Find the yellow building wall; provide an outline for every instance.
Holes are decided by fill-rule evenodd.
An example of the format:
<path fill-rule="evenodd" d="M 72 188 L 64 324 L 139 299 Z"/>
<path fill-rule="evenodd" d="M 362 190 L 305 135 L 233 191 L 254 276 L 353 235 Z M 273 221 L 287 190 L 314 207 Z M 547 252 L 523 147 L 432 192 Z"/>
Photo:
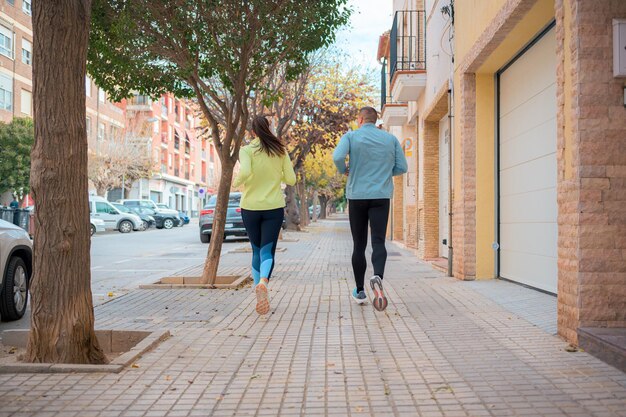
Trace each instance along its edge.
<path fill-rule="evenodd" d="M 477 160 L 476 168 L 476 279 L 494 278 L 495 252 L 491 246 L 495 239 L 495 121 L 495 89 L 494 74 L 476 74 L 476 156 Z"/>
<path fill-rule="evenodd" d="M 495 127 L 495 73 L 507 63 L 545 27 L 554 19 L 555 11 L 554 0 L 538 0 L 537 2 L 479 67 L 476 73 L 476 233 L 476 279 L 495 277 L 495 252 L 492 247 L 495 237 L 495 174 L 494 169 L 496 132 Z M 460 66 L 468 53 L 507 0 L 465 0 L 455 3 L 455 63 L 454 86 L 455 90 L 454 103 L 455 109 L 461 109 L 460 86 L 461 77 Z M 460 117 L 454 117 L 453 159 L 454 163 L 453 190 L 460 190 L 463 171 L 461 152 L 462 133 L 460 129 Z M 458 198 L 458 192 L 454 191 L 454 198 Z"/>

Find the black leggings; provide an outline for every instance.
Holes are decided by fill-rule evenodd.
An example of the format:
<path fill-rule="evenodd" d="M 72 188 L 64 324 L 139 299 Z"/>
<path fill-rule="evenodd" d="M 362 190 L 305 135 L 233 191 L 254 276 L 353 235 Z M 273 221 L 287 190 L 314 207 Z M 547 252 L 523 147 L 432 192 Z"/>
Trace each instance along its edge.
<path fill-rule="evenodd" d="M 390 207 L 390 199 L 370 199 L 368 200 L 349 200 L 349 217 L 354 246 L 352 257 L 352 263 L 357 289 L 359 291 L 363 290 L 364 282 L 364 278 L 367 266 L 365 254 L 368 238 L 368 222 L 371 229 L 372 247 L 373 251 L 372 256 L 372 261 L 374 273 L 382 278 L 384 273 L 387 255 L 385 244 L 385 239 Z"/>
<path fill-rule="evenodd" d="M 259 211 L 242 209 L 241 212 L 243 221 L 249 237 L 253 253 L 252 262 L 252 274 L 255 285 L 258 284 L 261 278 L 270 278 L 274 267 L 274 259 L 277 242 L 284 217 L 284 208 L 269 210 L 263 210 Z"/>

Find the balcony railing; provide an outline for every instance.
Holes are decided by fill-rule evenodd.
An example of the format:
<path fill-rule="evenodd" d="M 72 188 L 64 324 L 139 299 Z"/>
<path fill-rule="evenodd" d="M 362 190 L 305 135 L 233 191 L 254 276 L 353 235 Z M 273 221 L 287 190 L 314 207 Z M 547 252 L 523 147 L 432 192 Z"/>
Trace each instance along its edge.
<path fill-rule="evenodd" d="M 387 86 L 386 69 L 387 63 L 385 59 L 381 67 L 381 95 L 380 106 L 381 112 L 384 107 L 387 101 Z"/>
<path fill-rule="evenodd" d="M 425 26 L 425 14 L 423 10 L 402 10 L 396 12 L 390 34 L 390 79 L 392 81 L 396 71 L 414 71 L 426 69 Z"/>

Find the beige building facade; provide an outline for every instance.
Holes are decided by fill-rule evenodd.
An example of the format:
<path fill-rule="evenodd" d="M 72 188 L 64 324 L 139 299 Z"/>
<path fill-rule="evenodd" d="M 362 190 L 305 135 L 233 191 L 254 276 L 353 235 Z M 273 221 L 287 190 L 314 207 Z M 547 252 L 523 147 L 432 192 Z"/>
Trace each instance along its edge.
<path fill-rule="evenodd" d="M 454 2 L 454 23 L 450 0 L 394 1 L 394 28 L 380 39 L 379 56 L 384 63 L 382 117 L 384 126 L 407 143 L 405 153 L 415 166 L 396 188 L 390 235 L 414 250 L 419 258 L 429 260 L 463 280 L 502 278 L 555 295 L 558 303 L 558 333 L 576 345 L 588 329 L 626 329 L 626 171 L 626 78 L 614 75 L 614 58 L 619 64 L 619 49 L 614 46 L 614 25 L 626 18 L 626 2 L 619 0 L 467 0 Z M 420 65 L 420 45 L 425 44 L 424 71 L 410 66 L 410 61 Z M 404 17 L 412 10 L 424 12 L 417 24 Z M 402 45 L 413 27 L 411 50 Z M 416 137 L 415 147 L 408 139 Z"/>

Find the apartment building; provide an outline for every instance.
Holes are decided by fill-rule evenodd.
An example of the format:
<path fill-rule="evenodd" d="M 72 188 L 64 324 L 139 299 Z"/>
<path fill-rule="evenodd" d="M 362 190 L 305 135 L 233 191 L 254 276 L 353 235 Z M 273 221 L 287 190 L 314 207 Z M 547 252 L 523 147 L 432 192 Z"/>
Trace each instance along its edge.
<path fill-rule="evenodd" d="M 9 122 L 15 117 L 32 117 L 32 47 L 33 37 L 31 10 L 32 0 L 0 0 L 0 121 Z M 89 148 L 97 152 L 98 146 L 113 135 L 119 134 L 124 128 L 125 117 L 122 110 L 108 100 L 104 91 L 98 88 L 88 76 L 85 81 L 86 95 L 86 120 Z M 11 200 L 11 192 L 5 192 L 0 202 L 5 203 Z M 32 202 L 27 198 L 27 204 Z"/>
<path fill-rule="evenodd" d="M 382 64 L 381 73 L 381 102 L 383 126 L 401 140 L 409 166 L 408 174 L 396 178 L 390 228 L 390 237 L 415 250 L 420 258 L 432 260 L 444 268 L 448 257 L 449 224 L 450 140 L 449 81 L 452 73 L 451 20 L 440 12 L 445 1 L 395 0 L 394 5 L 394 18 L 390 30 L 380 37 L 378 57 Z"/>
<path fill-rule="evenodd" d="M 466 0 L 454 2 L 454 23 L 449 12 L 450 0 L 398 1 L 394 2 L 395 19 L 391 30 L 380 37 L 379 57 L 383 63 L 382 86 L 382 116 L 385 127 L 403 139 L 406 153 L 415 168 L 403 179 L 399 179 L 394 200 L 392 237 L 415 249 L 418 256 L 441 262 L 448 257 L 450 274 L 464 280 L 502 278 L 557 296 L 559 335 L 573 343 L 601 328 L 626 329 L 626 126 L 626 51 L 623 47 L 626 37 L 626 2 L 619 0 L 586 1 L 582 0 Z"/>
<path fill-rule="evenodd" d="M 214 144 L 208 140 L 199 137 L 200 120 L 198 110 L 192 101 L 177 98 L 170 94 L 164 94 L 157 100 L 138 94 L 127 100 L 123 100 L 119 105 L 126 115 L 127 131 L 134 131 L 133 136 L 144 139 L 151 150 L 157 170 L 153 178 L 137 181 L 130 192 L 129 198 L 142 198 L 151 199 L 158 203 L 165 203 L 170 207 L 196 215 L 208 195 L 215 194 L 219 180 L 219 161 Z"/>

